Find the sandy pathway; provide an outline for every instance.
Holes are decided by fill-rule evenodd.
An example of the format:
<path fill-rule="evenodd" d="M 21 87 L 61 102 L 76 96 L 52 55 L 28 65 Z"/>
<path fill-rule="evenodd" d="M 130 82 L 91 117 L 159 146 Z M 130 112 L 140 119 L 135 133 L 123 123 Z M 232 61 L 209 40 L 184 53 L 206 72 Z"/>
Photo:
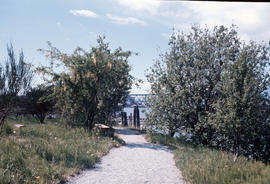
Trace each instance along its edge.
<path fill-rule="evenodd" d="M 82 174 L 76 177 L 70 181 L 70 184 L 145 184 L 143 183 L 152 184 L 180 184 L 184 183 L 181 179 L 181 174 L 176 167 L 173 159 L 173 155 L 169 150 L 162 146 L 151 144 L 146 142 L 142 135 L 139 135 L 136 131 L 125 129 L 117 129 L 117 132 L 120 136 L 127 144 L 119 148 L 113 148 L 110 153 L 102 158 L 100 163 L 98 164 L 92 169 L 84 171 Z"/>

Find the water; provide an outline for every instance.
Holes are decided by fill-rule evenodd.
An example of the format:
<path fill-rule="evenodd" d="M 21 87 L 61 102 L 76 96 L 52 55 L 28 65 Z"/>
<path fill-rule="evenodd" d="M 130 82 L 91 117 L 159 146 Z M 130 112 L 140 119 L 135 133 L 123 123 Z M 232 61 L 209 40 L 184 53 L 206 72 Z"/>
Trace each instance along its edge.
<path fill-rule="evenodd" d="M 186 139 L 188 141 L 190 141 L 192 136 L 192 134 L 190 134 L 179 131 L 175 133 L 174 137 L 182 137 Z M 140 118 L 141 118 L 145 119 L 146 117 L 145 113 L 141 112 L 144 111 L 149 112 L 150 110 L 150 108 L 145 108 L 141 107 L 141 109 L 139 106 Z M 128 117 L 129 117 L 131 112 L 133 116 L 134 108 L 130 107 L 127 107 L 123 109 L 123 112 L 126 112 Z M 155 128 L 154 127 L 154 131 L 157 133 L 159 133 L 163 134 L 168 135 L 169 131 L 167 129 L 166 131 Z M 142 121 L 141 124 L 143 124 Z"/>
<path fill-rule="evenodd" d="M 146 117 L 145 113 L 142 112 L 143 110 L 147 112 L 149 112 L 149 108 L 147 108 L 139 107 L 140 117 L 141 118 L 145 119 Z M 122 110 L 127 113 L 127 117 L 128 116 L 132 113 L 133 116 L 134 108 L 127 107 Z"/>

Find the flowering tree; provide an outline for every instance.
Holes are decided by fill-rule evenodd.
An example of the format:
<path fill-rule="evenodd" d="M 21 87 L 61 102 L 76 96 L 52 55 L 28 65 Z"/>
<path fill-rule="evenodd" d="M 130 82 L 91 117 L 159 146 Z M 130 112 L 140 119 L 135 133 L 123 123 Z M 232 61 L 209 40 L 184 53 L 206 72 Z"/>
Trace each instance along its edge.
<path fill-rule="evenodd" d="M 104 38 L 98 38 L 98 47 L 92 47 L 90 53 L 78 47 L 71 55 L 64 54 L 49 44 L 49 50 L 40 50 L 45 53 L 47 57 L 54 61 L 59 61 L 61 63 L 57 65 L 53 61 L 51 67 L 41 67 L 37 70 L 51 77 L 47 78 L 47 82 L 55 86 L 53 94 L 57 100 L 56 104 L 62 113 L 62 117 L 68 124 L 75 125 L 82 125 L 87 128 L 91 129 L 95 122 L 105 123 L 112 114 L 119 109 L 118 104 L 120 103 L 124 103 L 128 95 L 132 82 L 132 77 L 129 73 L 130 67 L 127 60 L 131 54 L 131 51 L 124 52 L 120 47 L 113 52 L 109 48 L 109 44 L 104 42 Z M 61 66 L 65 69 L 60 72 L 54 72 L 54 66 Z"/>

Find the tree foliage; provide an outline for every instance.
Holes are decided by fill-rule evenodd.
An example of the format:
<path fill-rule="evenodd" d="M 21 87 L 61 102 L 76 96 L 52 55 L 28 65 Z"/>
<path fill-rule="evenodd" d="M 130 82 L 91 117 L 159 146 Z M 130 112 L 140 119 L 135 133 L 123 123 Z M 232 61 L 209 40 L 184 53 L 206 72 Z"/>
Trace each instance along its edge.
<path fill-rule="evenodd" d="M 269 48 L 251 42 L 249 45 L 243 45 L 238 58 L 232 63 L 230 65 L 228 69 L 222 76 L 221 83 L 216 87 L 222 96 L 215 102 L 214 107 L 216 112 L 211 115 L 210 123 L 212 123 L 216 131 L 215 138 L 213 139 L 213 143 L 227 150 L 232 151 L 238 155 L 239 153 L 247 155 L 251 154 L 255 158 L 269 159 L 269 151 L 270 131 L 269 116 L 270 110 L 269 97 L 266 91 L 269 84 L 269 74 L 266 67 L 269 63 Z"/>
<path fill-rule="evenodd" d="M 70 55 L 62 53 L 50 44 L 48 50 L 42 50 L 51 61 L 60 61 L 60 66 L 64 67 L 64 72 L 55 72 L 53 66 L 57 66 L 55 62 L 52 62 L 51 67 L 44 67 L 37 69 L 41 72 L 50 76 L 47 83 L 55 85 L 53 94 L 57 100 L 56 105 L 61 110 L 63 119 L 70 125 L 82 125 L 87 128 L 91 129 L 95 122 L 105 123 L 112 114 L 121 108 L 117 105 L 120 103 L 124 103 L 128 95 L 128 91 L 131 86 L 132 78 L 130 74 L 129 75 L 130 67 L 127 61 L 132 52 L 128 51 L 122 51 L 121 47 L 112 52 L 109 48 L 109 44 L 104 42 L 104 38 L 98 38 L 98 46 L 93 48 L 88 52 L 79 47 Z"/>
<path fill-rule="evenodd" d="M 25 60 L 24 55 L 22 50 L 21 53 L 20 51 L 18 61 L 17 59 L 14 52 L 12 44 L 8 45 L 7 46 L 8 59 L 5 62 L 4 67 L 2 64 L 0 67 L 0 131 L 6 119 L 6 118 L 15 108 L 16 104 L 16 100 L 18 96 L 24 94 L 29 88 L 31 84 L 33 73 L 29 64 L 25 63 Z"/>
<path fill-rule="evenodd" d="M 55 99 L 51 98 L 47 98 L 53 91 L 53 86 L 39 86 L 35 88 L 33 88 L 27 92 L 25 98 L 22 99 L 20 105 L 21 109 L 27 114 L 30 114 L 36 118 L 41 122 L 39 123 L 44 123 L 44 121 L 48 113 L 53 113 L 55 103 Z"/>
<path fill-rule="evenodd" d="M 164 54 L 160 58 L 148 73 L 147 77 L 152 86 L 148 102 L 152 111 L 147 115 L 147 122 L 153 127 L 166 130 L 173 136 L 175 132 L 185 129 L 192 137 L 195 142 L 212 146 L 220 147 L 241 154 L 247 154 L 254 153 L 255 147 L 262 150 L 263 144 L 267 135 L 260 136 L 264 129 L 269 126 L 269 110 L 268 96 L 264 93 L 269 83 L 269 77 L 267 69 L 269 62 L 269 46 L 252 42 L 247 44 L 239 39 L 235 26 L 228 28 L 223 26 L 215 27 L 212 31 L 206 28 L 202 29 L 197 26 L 193 26 L 191 33 L 174 32 L 171 37 L 169 42 L 170 50 Z M 251 141 L 247 144 L 246 140 Z"/>

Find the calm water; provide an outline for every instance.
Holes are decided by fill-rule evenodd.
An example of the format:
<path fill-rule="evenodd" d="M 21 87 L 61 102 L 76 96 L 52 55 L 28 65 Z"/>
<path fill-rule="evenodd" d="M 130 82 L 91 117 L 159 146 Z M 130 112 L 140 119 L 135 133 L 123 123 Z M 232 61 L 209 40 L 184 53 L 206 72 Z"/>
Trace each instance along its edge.
<path fill-rule="evenodd" d="M 140 116 L 140 118 L 146 118 L 146 117 L 145 113 L 142 112 L 144 109 L 147 113 L 149 110 L 149 108 L 139 108 Z M 129 107 L 125 108 L 124 109 L 123 111 L 127 113 L 127 116 L 131 115 L 130 114 L 131 112 L 133 116 L 134 108 L 127 108 Z"/>
<path fill-rule="evenodd" d="M 140 114 L 140 118 L 146 118 L 146 117 L 145 113 L 141 112 L 144 110 L 147 112 L 151 111 L 150 110 L 149 108 L 139 108 Z M 177 132 L 175 135 L 175 137 L 184 137 L 189 140 L 191 136 L 185 133 L 181 133 Z M 130 114 L 131 112 L 133 116 L 133 114 L 134 108 L 124 108 L 124 110 L 123 111 L 127 113 L 127 116 L 131 115 Z M 160 129 L 154 129 L 154 131 L 158 132 L 156 133 L 168 134 L 168 131 L 158 130 Z"/>

